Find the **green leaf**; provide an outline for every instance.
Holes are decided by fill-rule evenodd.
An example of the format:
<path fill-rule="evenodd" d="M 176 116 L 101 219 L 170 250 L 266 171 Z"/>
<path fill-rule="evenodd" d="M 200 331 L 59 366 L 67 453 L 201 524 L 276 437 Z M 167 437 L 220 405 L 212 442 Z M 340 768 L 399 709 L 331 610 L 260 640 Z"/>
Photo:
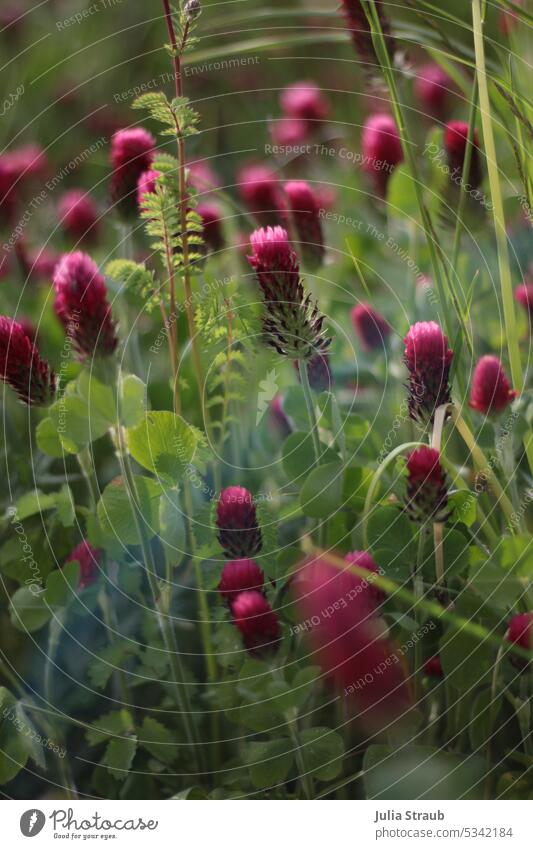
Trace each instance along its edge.
<path fill-rule="evenodd" d="M 438 800 L 457 799 L 473 799 L 482 797 L 482 784 L 485 773 L 485 764 L 483 758 L 449 753 L 429 746 L 415 745 L 403 746 L 393 749 L 384 745 L 370 745 L 366 751 L 363 761 L 365 791 L 367 799 L 384 799 L 405 800 L 428 799 Z"/>
<path fill-rule="evenodd" d="M 190 427 L 182 417 L 168 411 L 153 411 L 146 414 L 144 421 L 136 427 L 127 431 L 128 448 L 131 454 L 138 463 L 168 483 L 175 484 L 181 479 L 188 465 L 192 460 L 198 441 L 198 431 Z"/>
<path fill-rule="evenodd" d="M 312 437 L 309 432 L 300 431 L 296 431 L 289 436 L 284 442 L 282 450 L 282 461 L 285 474 L 291 483 L 298 486 L 302 483 L 301 478 L 306 475 L 314 468 L 315 460 L 315 456 Z M 333 462 L 338 460 L 337 456 L 334 451 L 324 445 L 321 445 L 322 455 L 322 462 Z"/>
<path fill-rule="evenodd" d="M 80 373 L 77 380 L 77 386 L 78 394 L 86 401 L 90 419 L 95 417 L 98 423 L 103 427 L 105 422 L 106 429 L 117 424 L 117 413 L 116 404 L 113 391 L 111 387 L 102 383 L 90 372 L 84 369 Z"/>
<path fill-rule="evenodd" d="M 55 427 L 64 450 L 70 453 L 77 453 L 85 446 L 103 436 L 109 430 L 110 422 L 106 417 L 102 417 L 97 411 L 93 411 L 88 401 L 79 395 L 65 394 L 50 407 L 50 417 Z"/>
<path fill-rule="evenodd" d="M 175 760 L 179 750 L 176 744 L 176 738 L 175 733 L 166 728 L 163 724 L 153 718 L 145 717 L 142 724 L 139 734 L 139 745 L 150 753 L 159 760 L 165 763 L 171 763 Z"/>
<path fill-rule="evenodd" d="M 80 565 L 77 561 L 72 561 L 67 563 L 61 568 L 55 570 L 48 575 L 44 597 L 45 602 L 52 608 L 61 608 L 67 605 L 72 601 L 79 583 Z"/>
<path fill-rule="evenodd" d="M 28 752 L 21 735 L 13 721 L 9 716 L 4 717 L 0 717 L 0 784 L 6 784 L 14 778 L 26 764 L 28 757 Z M 13 706 L 15 701 L 9 692 L 1 687 L 0 694 L 6 710 L 13 711 L 13 716 L 17 715 Z"/>
<path fill-rule="evenodd" d="M 490 645 L 462 629 L 453 628 L 445 632 L 440 643 L 440 657 L 447 682 L 461 692 L 469 692 L 473 682 L 472 676 L 475 669 L 475 683 L 479 686 L 490 682 L 496 656 L 495 649 Z"/>
<path fill-rule="evenodd" d="M 146 385 L 135 375 L 126 375 L 122 377 L 121 386 L 121 421 L 124 426 L 128 428 L 134 427 L 141 423 L 146 413 Z"/>
<path fill-rule="evenodd" d="M 14 626 L 18 630 L 25 632 L 31 632 L 36 631 L 43 627 L 49 620 L 51 616 L 51 612 L 44 601 L 42 591 L 35 595 L 30 586 L 19 587 L 12 597 L 10 603 L 10 615 L 11 621 Z"/>
<path fill-rule="evenodd" d="M 413 526 L 407 516 L 398 509 L 388 506 L 379 506 L 374 508 L 368 521 L 368 533 L 369 547 L 373 551 L 385 548 L 396 552 L 399 556 L 403 556 L 407 560 L 413 556 Z"/>
<path fill-rule="evenodd" d="M 92 722 L 92 728 L 86 732 L 86 738 L 90 746 L 94 746 L 108 742 L 110 737 L 115 737 L 119 735 L 125 735 L 132 732 L 133 726 L 133 720 L 131 714 L 125 709 L 118 711 L 113 711 L 100 717 Z"/>
<path fill-rule="evenodd" d="M 323 726 L 303 730 L 300 735 L 303 757 L 306 768 L 318 779 L 324 781 L 332 780 L 341 772 L 345 748 L 343 739 L 339 734 Z"/>
<path fill-rule="evenodd" d="M 286 778 L 293 763 L 294 757 L 290 741 L 286 739 L 272 741 L 254 742 L 247 745 L 245 753 L 245 762 L 249 766 L 251 779 L 255 787 L 259 789 L 265 789 L 274 786 Z"/>
<path fill-rule="evenodd" d="M 522 596 L 524 589 L 514 573 L 505 570 L 492 558 L 488 560 L 482 558 L 471 565 L 469 573 L 469 584 L 475 593 L 482 599 L 500 611 L 509 611 Z"/>
<path fill-rule="evenodd" d="M 121 478 L 116 478 L 106 487 L 97 506 L 97 512 L 103 543 L 113 550 L 121 550 L 123 546 L 140 544 L 135 518 L 124 483 Z M 160 486 L 153 479 L 141 476 L 134 476 L 134 480 L 139 502 L 141 517 L 146 533 L 151 537 L 159 532 L 159 499 L 161 492 Z"/>
<path fill-rule="evenodd" d="M 468 490 L 459 490 L 450 495 L 447 502 L 452 509 L 451 521 L 457 523 L 462 523 L 469 527 L 473 525 L 476 520 L 477 506 L 476 496 Z"/>
<path fill-rule="evenodd" d="M 56 458 L 60 458 L 64 456 L 65 451 L 62 444 L 53 421 L 50 417 L 46 417 L 39 422 L 36 429 L 36 440 L 38 448 L 45 454 L 50 457 Z"/>
<path fill-rule="evenodd" d="M 176 563 L 187 549 L 185 520 L 178 489 L 166 490 L 161 496 L 159 508 L 160 538 L 169 558 L 169 562 Z"/>
<path fill-rule="evenodd" d="M 301 491 L 300 498 L 303 514 L 313 518 L 323 518 L 331 515 L 341 506 L 343 485 L 343 469 L 341 461 L 328 463 L 313 470 L 306 480 Z"/>
<path fill-rule="evenodd" d="M 34 515 L 43 513 L 48 510 L 53 509 L 56 505 L 56 497 L 54 493 L 45 494 L 39 490 L 35 490 L 27 493 L 20 497 L 15 505 L 16 515 L 16 520 L 22 521 Z"/>
<path fill-rule="evenodd" d="M 55 494 L 55 499 L 58 517 L 63 527 L 71 527 L 74 525 L 75 515 L 75 506 L 73 497 L 70 488 L 67 484 L 64 484 L 59 492 Z"/>
<path fill-rule="evenodd" d="M 103 690 L 107 685 L 111 677 L 115 671 L 122 671 L 124 662 L 127 657 L 135 654 L 137 650 L 136 645 L 127 640 L 118 640 L 100 650 L 99 656 L 91 660 L 88 669 L 88 674 L 92 685 L 97 688 Z"/>
<path fill-rule="evenodd" d="M 137 748 L 137 740 L 135 736 L 124 738 L 115 738 L 109 742 L 101 762 L 117 780 L 124 780 L 131 767 Z"/>

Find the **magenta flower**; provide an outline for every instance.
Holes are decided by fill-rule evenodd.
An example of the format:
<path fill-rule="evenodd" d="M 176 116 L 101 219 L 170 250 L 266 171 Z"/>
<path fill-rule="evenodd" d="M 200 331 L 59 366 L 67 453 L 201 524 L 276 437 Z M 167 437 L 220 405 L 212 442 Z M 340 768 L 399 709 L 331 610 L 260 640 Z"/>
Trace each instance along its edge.
<path fill-rule="evenodd" d="M 385 600 L 385 592 L 372 581 L 372 575 L 381 575 L 380 568 L 370 553 L 364 550 L 348 552 L 344 557 L 347 562 L 367 571 L 370 574 L 367 580 L 368 586 L 368 590 L 377 606 Z"/>
<path fill-rule="evenodd" d="M 231 608 L 233 623 L 242 635 L 244 644 L 250 655 L 257 657 L 266 657 L 277 652 L 281 639 L 281 629 L 278 617 L 267 600 L 261 592 L 255 591 L 246 591 L 240 593 L 232 603 Z"/>
<path fill-rule="evenodd" d="M 58 215 L 65 232 L 75 240 L 83 240 L 93 243 L 98 235 L 99 225 L 99 217 L 96 205 L 90 196 L 80 189 L 73 189 L 63 193 L 58 206 Z"/>
<path fill-rule="evenodd" d="M 342 0 L 342 6 L 355 49 L 364 65 L 364 71 L 372 73 L 377 62 L 370 29 L 368 21 L 360 0 Z M 389 55 L 393 56 L 396 50 L 394 42 L 390 34 L 390 26 L 382 7 L 382 0 L 376 0 L 375 6 L 380 20 L 381 27 L 387 43 Z"/>
<path fill-rule="evenodd" d="M 145 206 L 144 201 L 145 194 L 154 194 L 156 190 L 157 179 L 161 176 L 161 172 L 156 169 L 150 169 L 143 172 L 139 177 L 137 185 L 137 203 L 140 211 L 142 212 Z"/>
<path fill-rule="evenodd" d="M 218 539 L 227 557 L 235 559 L 252 557 L 259 552 L 262 546 L 262 535 L 257 521 L 256 508 L 251 494 L 245 487 L 231 486 L 221 491 L 217 504 L 216 517 L 216 522 L 218 530 Z"/>
<path fill-rule="evenodd" d="M 318 199 L 308 183 L 301 181 L 292 181 L 285 184 L 284 189 L 289 201 L 289 207 L 299 241 L 302 255 L 304 262 L 308 267 L 313 269 L 317 268 L 322 264 L 324 256 L 324 240 L 320 214 L 320 205 Z"/>
<path fill-rule="evenodd" d="M 456 180 L 462 177 L 469 128 L 467 123 L 459 121 L 451 121 L 445 126 L 444 137 L 444 146 L 447 154 L 448 164 L 452 175 Z M 482 182 L 482 170 L 478 134 L 474 128 L 468 183 L 476 189 Z"/>
<path fill-rule="evenodd" d="M 319 558 L 306 560 L 292 585 L 297 606 L 301 614 L 303 629 L 317 662 L 332 685 L 353 704 L 362 723 L 374 731 L 399 718 L 412 704 L 404 667 L 391 642 L 383 636 L 383 630 L 376 618 L 376 605 L 369 584 L 348 570 L 338 569 L 325 555 Z"/>
<path fill-rule="evenodd" d="M 319 313 L 317 304 L 312 302 L 310 295 L 306 294 L 300 278 L 297 257 L 289 243 L 287 231 L 277 226 L 256 230 L 250 237 L 252 253 L 248 260 L 255 271 L 263 296 L 265 311 L 263 319 L 263 330 L 265 342 L 282 354 L 295 359 L 303 359 L 308 361 L 318 354 L 324 354 L 327 350 L 331 340 L 325 337 L 323 330 L 324 317 Z"/>
<path fill-rule="evenodd" d="M 294 118 L 282 118 L 270 124 L 270 130 L 273 141 L 276 145 L 291 147 L 301 145 L 305 142 L 308 137 L 308 123 L 302 119 Z"/>
<path fill-rule="evenodd" d="M 404 360 L 409 372 L 408 392 L 409 414 L 412 419 L 422 422 L 432 421 L 436 408 L 450 402 L 449 374 L 453 353 L 448 346 L 448 340 L 437 323 L 432 322 L 419 322 L 413 325 L 404 339 L 405 349 Z"/>
<path fill-rule="evenodd" d="M 56 389 L 56 382 L 55 375 L 47 362 L 40 357 L 38 350 L 19 322 L 4 316 L 0 316 L 0 378 L 15 390 L 20 400 L 28 405 L 43 406 L 49 405 L 54 400 Z"/>
<path fill-rule="evenodd" d="M 515 286 L 514 295 L 515 299 L 526 312 L 531 322 L 533 319 L 533 282 L 528 282 L 526 281 L 516 287 Z"/>
<path fill-rule="evenodd" d="M 512 390 L 508 379 L 499 359 L 492 355 L 485 355 L 479 360 L 474 371 L 470 400 L 470 406 L 482 414 L 500 413 L 512 402 L 517 395 L 516 391 Z"/>
<path fill-rule="evenodd" d="M 102 553 L 101 550 L 95 548 L 86 540 L 82 540 L 71 552 L 65 560 L 64 565 L 77 560 L 80 566 L 80 572 L 78 585 L 80 589 L 84 589 L 94 583 L 98 576 Z"/>
<path fill-rule="evenodd" d="M 222 212 L 218 204 L 212 201 L 205 201 L 197 205 L 196 212 L 200 216 L 202 223 L 202 236 L 206 248 L 214 252 L 220 251 L 224 246 L 224 236 L 222 228 Z"/>
<path fill-rule="evenodd" d="M 438 65 L 433 63 L 422 66 L 417 70 L 414 85 L 414 91 L 419 105 L 427 114 L 441 119 L 446 113 L 448 108 L 450 96 L 450 89 L 453 84 L 447 73 Z"/>
<path fill-rule="evenodd" d="M 354 307 L 351 313 L 352 323 L 364 350 L 369 351 L 376 350 L 384 347 L 386 341 L 391 332 L 391 328 L 387 321 L 368 303 L 361 303 Z"/>
<path fill-rule="evenodd" d="M 247 558 L 248 559 L 233 560 L 226 563 L 222 570 L 220 582 L 218 586 L 218 591 L 225 601 L 231 604 L 235 599 L 239 593 L 252 590 L 262 591 L 264 586 L 264 575 L 262 571 L 254 560 Z"/>
<path fill-rule="evenodd" d="M 155 140 L 149 132 L 142 128 L 118 130 L 112 137 L 110 157 L 113 170 L 111 180 L 111 196 L 119 211 L 123 216 L 130 217 L 137 213 L 137 199 L 136 194 L 137 186 L 140 175 L 151 167 L 155 151 Z"/>
<path fill-rule="evenodd" d="M 423 446 L 412 451 L 407 459 L 407 498 L 406 507 L 410 517 L 414 520 L 422 523 L 430 520 L 434 522 L 444 522 L 448 516 L 448 489 L 446 475 L 440 461 L 440 455 L 438 451 L 427 446 Z"/>
<path fill-rule="evenodd" d="M 426 676 L 436 678 L 444 678 L 444 673 L 439 655 L 435 655 L 427 660 L 424 664 L 423 669 Z"/>
<path fill-rule="evenodd" d="M 240 170 L 237 179 L 239 192 L 243 201 L 248 208 L 256 217 L 261 225 L 273 224 L 286 217 L 286 205 L 281 191 L 279 182 L 276 178 L 273 171 L 266 165 L 259 164 L 246 166 Z"/>
<path fill-rule="evenodd" d="M 325 121 L 329 113 L 329 105 L 324 94 L 318 85 L 312 81 L 300 81 L 291 84 L 284 89 L 280 97 L 281 108 L 287 117 L 302 120 L 306 123 L 308 129 L 311 133 L 315 128 Z"/>
<path fill-rule="evenodd" d="M 510 619 L 506 636 L 508 642 L 530 652 L 533 650 L 533 611 L 520 614 L 516 614 Z M 530 665 L 526 659 L 513 655 L 511 658 L 512 663 L 519 669 L 526 670 Z"/>
<path fill-rule="evenodd" d="M 394 168 L 403 161 L 403 153 L 399 133 L 395 121 L 390 115 L 383 113 L 371 115 L 364 124 L 361 137 L 363 158 L 363 169 L 371 175 L 376 192 L 381 196 L 385 195 L 388 182 Z"/>
<path fill-rule="evenodd" d="M 26 275 L 31 282 L 40 283 L 49 283 L 53 278 L 54 272 L 60 260 L 60 256 L 54 252 L 49 250 L 44 247 L 38 250 L 29 249 L 21 239 L 16 246 L 17 257 Z"/>
<path fill-rule="evenodd" d="M 107 301 L 107 290 L 103 278 L 94 262 L 88 255 L 78 251 L 63 256 L 54 272 L 55 310 L 81 360 L 93 356 L 108 356 L 113 355 L 118 343 L 115 324 L 112 318 L 111 308 Z"/>

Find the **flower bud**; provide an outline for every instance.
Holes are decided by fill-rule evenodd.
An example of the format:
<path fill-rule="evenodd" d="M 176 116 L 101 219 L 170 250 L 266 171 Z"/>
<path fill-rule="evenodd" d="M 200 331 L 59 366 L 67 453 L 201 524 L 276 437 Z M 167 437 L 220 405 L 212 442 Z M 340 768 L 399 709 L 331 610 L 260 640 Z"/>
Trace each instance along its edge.
<path fill-rule="evenodd" d="M 231 604 L 235 599 L 239 593 L 252 590 L 262 591 L 264 584 L 264 574 L 257 564 L 253 559 L 241 559 L 227 562 L 223 568 L 219 585 L 218 586 L 218 591 L 225 601 Z"/>
<path fill-rule="evenodd" d="M 327 117 L 329 113 L 329 106 L 323 92 L 317 84 L 312 81 L 299 81 L 291 84 L 284 89 L 280 97 L 280 103 L 283 111 L 287 117 L 301 120 L 306 123 L 307 129 L 311 132 L 319 126 Z"/>
<path fill-rule="evenodd" d="M 140 127 L 129 129 L 119 130 L 112 137 L 110 158 L 113 170 L 111 180 L 111 196 L 119 212 L 126 217 L 133 217 L 137 212 L 137 186 L 140 175 L 151 167 L 155 150 L 155 140 L 149 132 Z"/>
<path fill-rule="evenodd" d="M 95 548 L 86 540 L 82 540 L 71 552 L 65 560 L 64 565 L 77 560 L 80 566 L 79 582 L 78 585 L 81 590 L 93 584 L 97 580 L 100 566 L 102 551 Z"/>
<path fill-rule="evenodd" d="M 423 446 L 412 451 L 407 460 L 407 470 L 408 474 L 406 507 L 411 519 L 421 523 L 429 521 L 436 522 L 445 522 L 448 516 L 448 491 L 446 474 L 440 462 L 440 455 L 438 451 L 427 446 Z"/>
<path fill-rule="evenodd" d="M 80 189 L 73 189 L 64 193 L 59 202 L 58 209 L 58 214 L 62 227 L 69 236 L 76 240 L 85 240 L 89 242 L 94 242 L 98 234 L 99 225 L 98 212 L 97 208 L 90 196 Z"/>
<path fill-rule="evenodd" d="M 369 117 L 363 126 L 362 137 L 363 169 L 372 176 L 375 189 L 380 196 L 384 198 L 389 179 L 395 167 L 403 161 L 403 153 L 399 133 L 394 119 L 389 114 L 379 113 Z"/>
<path fill-rule="evenodd" d="M 267 600 L 261 592 L 255 591 L 246 591 L 240 593 L 232 603 L 231 608 L 233 623 L 240 632 L 248 652 L 254 657 L 265 657 L 277 652 L 281 639 L 281 629 L 278 617 Z"/>
<path fill-rule="evenodd" d="M 516 614 L 510 619 L 506 636 L 508 642 L 530 652 L 533 650 L 533 611 L 520 614 Z M 518 669 L 525 670 L 531 665 L 525 658 L 521 658 L 516 655 L 511 655 L 511 661 Z"/>
<path fill-rule="evenodd" d="M 449 374 L 453 353 L 448 346 L 448 340 L 437 323 L 432 322 L 419 322 L 411 326 L 404 340 L 405 348 L 404 361 L 409 371 L 408 398 L 410 418 L 423 423 L 432 422 L 435 411 L 440 405 L 450 402 Z"/>
<path fill-rule="evenodd" d="M 289 201 L 289 207 L 299 241 L 299 245 L 305 265 L 311 269 L 316 269 L 322 264 L 324 257 L 324 240 L 321 221 L 319 215 L 320 205 L 316 196 L 310 186 L 305 181 L 292 181 L 285 184 L 284 189 Z"/>
<path fill-rule="evenodd" d="M 509 381 L 499 359 L 492 355 L 485 355 L 479 360 L 474 371 L 470 400 L 470 406 L 482 414 L 500 413 L 512 402 L 517 395 L 516 391 L 511 389 Z"/>
<path fill-rule="evenodd" d="M 462 178 L 463 169 L 468 138 L 469 124 L 459 121 L 451 121 L 446 125 L 444 133 L 444 145 L 447 155 L 449 167 L 455 179 Z M 482 181 L 482 170 L 478 134 L 474 128 L 471 153 L 470 170 L 466 181 L 474 188 L 478 188 Z"/>
<path fill-rule="evenodd" d="M 428 64 L 421 67 L 417 70 L 414 85 L 414 90 L 419 106 L 430 116 L 442 119 L 445 115 L 448 108 L 450 97 L 450 90 L 452 82 L 444 70 L 438 64 Z"/>
<path fill-rule="evenodd" d="M 367 351 L 377 350 L 384 347 L 387 339 L 391 332 L 391 328 L 387 321 L 368 303 L 361 303 L 353 308 L 351 314 L 352 322 L 355 330 L 360 340 L 362 348 Z"/>
<path fill-rule="evenodd" d="M 271 169 L 265 165 L 260 164 L 256 165 L 249 165 L 241 169 L 237 178 L 239 192 L 244 203 L 262 225 L 276 224 L 279 220 L 286 218 L 286 206 L 279 183 Z"/>
<path fill-rule="evenodd" d="M 28 405 L 43 406 L 50 404 L 54 400 L 56 389 L 56 381 L 54 373 L 47 362 L 41 359 L 38 350 L 24 330 L 20 323 L 4 316 L 0 316 L 0 378 L 15 390 L 20 400 Z"/>
<path fill-rule="evenodd" d="M 217 515 L 216 522 L 218 530 L 218 539 L 227 557 L 236 559 L 252 557 L 259 552 L 262 546 L 262 535 L 257 521 L 256 508 L 251 494 L 247 489 L 237 486 L 231 486 L 221 491 L 217 504 Z"/>
<path fill-rule="evenodd" d="M 119 343 L 110 307 L 107 301 L 107 290 L 103 278 L 94 262 L 88 255 L 78 251 L 63 256 L 54 272 L 55 310 L 63 324 L 76 352 L 82 360 L 92 356 L 111 356 Z"/>

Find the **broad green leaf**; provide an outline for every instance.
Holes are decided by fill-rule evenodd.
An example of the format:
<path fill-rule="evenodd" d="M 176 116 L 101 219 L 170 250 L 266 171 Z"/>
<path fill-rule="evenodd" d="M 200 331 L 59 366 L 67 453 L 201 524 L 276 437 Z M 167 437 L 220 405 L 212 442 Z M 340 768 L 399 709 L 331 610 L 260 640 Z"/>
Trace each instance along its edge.
<path fill-rule="evenodd" d="M 316 727 L 310 729 L 306 729 L 301 732 L 300 737 L 304 762 L 306 767 L 317 779 L 325 781 L 332 780 L 341 772 L 345 747 L 341 735 L 324 727 Z"/>
<path fill-rule="evenodd" d="M 137 740 L 135 736 L 112 739 L 108 744 L 101 762 L 116 779 L 123 781 L 130 769 L 137 749 Z"/>
<path fill-rule="evenodd" d="M 61 568 L 55 570 L 48 575 L 44 597 L 45 602 L 52 608 L 61 608 L 69 604 L 72 600 L 79 583 L 80 565 L 77 561 L 72 561 L 67 563 Z"/>
<path fill-rule="evenodd" d="M 50 457 L 56 458 L 60 458 L 64 456 L 65 452 L 55 425 L 50 417 L 46 417 L 39 422 L 36 429 L 36 440 L 38 448 L 45 454 Z"/>
<path fill-rule="evenodd" d="M 124 482 L 121 478 L 116 478 L 105 488 L 97 507 L 97 513 L 103 541 L 114 549 L 119 549 L 123 546 L 140 544 L 135 518 Z M 140 519 L 144 524 L 145 531 L 150 538 L 159 532 L 159 498 L 161 491 L 159 484 L 152 479 L 141 476 L 135 476 L 134 481 L 139 501 Z"/>
<path fill-rule="evenodd" d="M 387 549 L 397 552 L 398 556 L 403 556 L 406 560 L 413 555 L 413 526 L 407 516 L 398 509 L 388 506 L 378 506 L 373 509 L 368 522 L 368 539 L 371 550 Z"/>
<path fill-rule="evenodd" d="M 102 383 L 90 372 L 85 369 L 79 374 L 77 381 L 77 386 L 78 394 L 86 401 L 89 412 L 90 418 L 96 417 L 99 423 L 107 423 L 107 429 L 117 423 L 117 418 L 116 403 L 113 391 L 111 387 Z"/>
<path fill-rule="evenodd" d="M 302 509 L 305 515 L 314 518 L 324 518 L 331 515 L 342 505 L 343 471 L 341 461 L 332 463 L 328 463 L 313 470 L 306 480 L 301 490 L 300 497 Z"/>
<path fill-rule="evenodd" d="M 10 613 L 11 621 L 15 628 L 24 632 L 31 632 L 36 631 L 43 627 L 49 620 L 51 616 L 51 612 L 49 608 L 45 603 L 42 592 L 34 593 L 30 586 L 19 587 L 11 598 L 10 607 Z"/>
<path fill-rule="evenodd" d="M 176 758 L 179 752 L 179 748 L 176 744 L 176 734 L 168 729 L 160 722 L 150 717 L 145 717 L 142 724 L 139 734 L 139 745 L 150 753 L 159 760 L 165 763 L 172 763 Z"/>
<path fill-rule="evenodd" d="M 146 413 L 146 385 L 135 375 L 126 375 L 122 377 L 121 386 L 121 421 L 124 426 L 128 428 L 135 427 L 141 423 Z"/>
<path fill-rule="evenodd" d="M 182 417 L 168 411 L 154 411 L 146 413 L 144 420 L 137 426 L 127 430 L 128 447 L 131 454 L 140 465 L 163 479 L 166 483 L 175 484 L 180 480 L 191 461 L 198 443 L 197 432 L 187 424 Z"/>
<path fill-rule="evenodd" d="M 131 733 L 133 726 L 133 720 L 131 714 L 125 709 L 118 711 L 113 711 L 98 718 L 91 723 L 92 727 L 86 732 L 86 738 L 90 746 L 95 746 L 109 741 L 110 737 L 114 737 Z"/>
<path fill-rule="evenodd" d="M 291 483 L 297 486 L 301 485 L 303 477 L 313 470 L 315 463 L 315 456 L 312 437 L 308 431 L 296 431 L 285 440 L 282 450 L 282 459 L 284 472 Z M 321 462 L 334 462 L 338 460 L 336 453 L 325 445 L 321 443 Z"/>
<path fill-rule="evenodd" d="M 245 755 L 245 761 L 249 767 L 252 781 L 255 787 L 259 789 L 265 789 L 274 786 L 286 778 L 293 763 L 294 755 L 291 742 L 287 739 L 271 741 L 254 742 L 247 745 Z"/>
<path fill-rule="evenodd" d="M 14 778 L 26 764 L 28 757 L 28 750 L 24 743 L 21 735 L 13 721 L 8 717 L 2 719 L 0 726 L 0 784 L 6 784 Z"/>

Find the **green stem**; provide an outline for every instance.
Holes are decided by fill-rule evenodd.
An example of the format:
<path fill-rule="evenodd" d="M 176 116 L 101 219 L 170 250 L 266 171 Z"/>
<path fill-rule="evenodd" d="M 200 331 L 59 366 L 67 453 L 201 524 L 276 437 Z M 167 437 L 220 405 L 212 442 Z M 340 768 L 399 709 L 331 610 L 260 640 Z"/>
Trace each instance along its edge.
<path fill-rule="evenodd" d="M 58 615 L 54 614 L 49 626 L 49 637 L 44 672 L 44 697 L 47 703 L 51 706 L 53 705 L 53 694 L 52 690 L 53 678 L 53 667 L 55 655 L 58 646 L 61 633 L 63 629 L 63 619 Z M 69 799 L 77 799 L 78 795 L 68 759 L 66 756 L 63 758 L 58 758 L 59 766 L 60 780 L 64 788 Z M 54 728 L 54 734 L 60 744 L 65 745 L 65 740 L 61 731 Z"/>
<path fill-rule="evenodd" d="M 502 196 L 497 167 L 497 157 L 493 130 L 485 60 L 483 29 L 480 0 L 472 0 L 472 16 L 477 78 L 479 87 L 480 111 L 491 195 L 501 288 L 507 344 L 513 384 L 516 390 L 521 392 L 523 388 L 523 380 L 514 306 L 513 291 L 509 258 L 506 227 Z"/>
<path fill-rule="evenodd" d="M 298 369 L 305 400 L 309 421 L 310 431 L 313 444 L 315 459 L 315 467 L 319 468 L 321 456 L 321 451 L 317 419 L 316 420 L 315 408 L 309 381 L 306 362 L 301 359 L 298 362 Z M 318 527 L 319 543 L 322 549 L 326 547 L 327 531 L 327 519 L 322 520 L 318 520 Z"/>
<path fill-rule="evenodd" d="M 451 406 L 451 413 L 455 426 L 469 450 L 476 466 L 486 475 L 489 480 L 495 496 L 503 511 L 509 524 L 510 531 L 514 532 L 513 515 L 513 505 L 505 493 L 494 473 L 490 464 L 461 415 L 457 407 Z"/>
<path fill-rule="evenodd" d="M 312 800 L 314 796 L 314 790 L 312 778 L 306 767 L 297 725 L 297 720 L 292 718 L 287 714 L 285 714 L 286 723 L 294 748 L 296 761 L 299 773 L 299 776 L 304 795 L 307 800 Z"/>
<path fill-rule="evenodd" d="M 486 769 L 485 792 L 485 798 L 490 800 L 492 793 L 492 770 L 491 772 L 492 758 L 493 728 L 497 713 L 497 695 L 499 691 L 498 683 L 500 675 L 502 661 L 504 654 L 504 648 L 502 645 L 498 652 L 494 666 L 491 684 L 489 714 L 489 731 L 486 748 Z"/>
<path fill-rule="evenodd" d="M 424 597 L 423 570 L 424 554 L 426 538 L 426 526 L 422 525 L 419 529 L 419 534 L 416 563 L 413 576 L 414 613 L 418 631 L 421 631 L 423 620 L 420 614 L 420 603 Z M 414 682 L 415 700 L 417 704 L 422 699 L 422 670 L 423 666 L 422 643 L 422 639 L 417 639 L 415 643 L 414 652 Z"/>

